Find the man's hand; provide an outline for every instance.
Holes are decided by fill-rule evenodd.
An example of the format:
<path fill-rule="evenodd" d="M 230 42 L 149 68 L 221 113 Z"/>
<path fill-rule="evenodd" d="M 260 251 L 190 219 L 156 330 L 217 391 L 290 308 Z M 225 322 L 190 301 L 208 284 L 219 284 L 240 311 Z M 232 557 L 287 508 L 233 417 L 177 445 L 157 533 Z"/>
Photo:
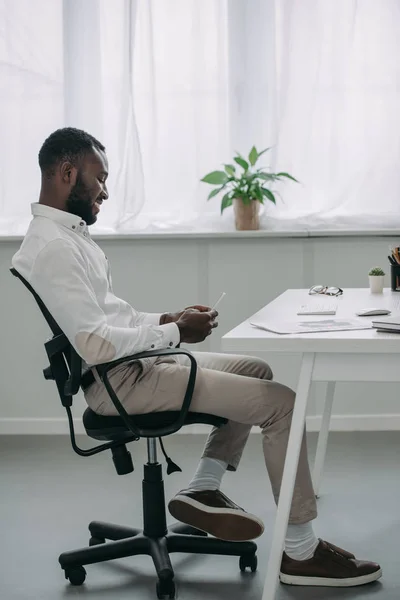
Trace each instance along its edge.
<path fill-rule="evenodd" d="M 219 315 L 217 311 L 200 311 L 195 307 L 184 310 L 176 322 L 179 329 L 181 338 L 181 342 L 188 343 L 196 343 L 204 341 L 207 336 L 211 335 L 213 329 L 219 325 L 215 318 Z"/>
<path fill-rule="evenodd" d="M 199 312 L 203 313 L 212 311 L 211 307 L 200 305 L 196 305 L 185 308 L 184 310 L 174 313 L 165 313 L 161 316 L 160 321 L 160 326 L 167 323 L 176 322 L 180 319 L 184 312 L 190 310 Z"/>
<path fill-rule="evenodd" d="M 201 312 L 209 312 L 213 309 L 210 307 L 209 307 L 201 305 L 195 305 L 193 306 L 187 307 L 185 310 L 193 309 L 198 311 Z"/>

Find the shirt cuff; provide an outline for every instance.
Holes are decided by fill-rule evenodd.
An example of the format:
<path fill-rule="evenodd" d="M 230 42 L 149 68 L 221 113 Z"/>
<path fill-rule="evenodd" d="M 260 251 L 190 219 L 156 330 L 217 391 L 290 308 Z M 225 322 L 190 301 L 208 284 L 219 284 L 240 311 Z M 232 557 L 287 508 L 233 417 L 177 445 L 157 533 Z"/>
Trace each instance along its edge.
<path fill-rule="evenodd" d="M 180 342 L 180 331 L 176 323 L 170 323 L 159 326 L 163 331 L 165 338 L 166 346 L 172 347 L 176 347 Z"/>
<path fill-rule="evenodd" d="M 160 319 L 163 313 L 146 313 L 143 319 L 142 324 L 155 325 L 159 325 L 160 323 Z"/>

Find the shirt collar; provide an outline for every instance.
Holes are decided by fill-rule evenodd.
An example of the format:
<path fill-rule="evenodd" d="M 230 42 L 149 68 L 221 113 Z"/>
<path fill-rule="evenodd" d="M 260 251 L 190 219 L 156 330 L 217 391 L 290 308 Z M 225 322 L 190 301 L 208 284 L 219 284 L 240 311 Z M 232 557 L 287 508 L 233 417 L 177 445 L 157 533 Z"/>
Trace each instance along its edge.
<path fill-rule="evenodd" d="M 87 231 L 87 225 L 85 221 L 76 215 L 39 203 L 32 203 L 31 208 L 32 214 L 34 217 L 38 216 L 47 218 L 76 232 L 82 233 Z"/>

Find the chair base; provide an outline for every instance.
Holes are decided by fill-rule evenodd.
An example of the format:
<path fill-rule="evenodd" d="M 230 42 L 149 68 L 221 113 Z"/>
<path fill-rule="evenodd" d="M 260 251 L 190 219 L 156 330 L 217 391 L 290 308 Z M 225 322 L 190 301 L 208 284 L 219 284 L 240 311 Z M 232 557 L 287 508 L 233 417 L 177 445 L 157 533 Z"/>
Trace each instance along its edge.
<path fill-rule="evenodd" d="M 155 538 L 146 536 L 142 531 L 103 522 L 93 522 L 88 526 L 92 537 L 87 547 L 61 554 L 59 558 L 60 565 L 65 572 L 65 577 L 74 585 L 80 585 L 85 581 L 86 573 L 82 566 L 137 555 L 148 555 L 152 558 L 158 578 L 157 587 L 157 594 L 158 598 L 168 597 L 175 598 L 174 573 L 169 554 L 174 552 L 234 556 L 240 556 L 240 567 L 243 572 L 249 566 L 253 572 L 257 568 L 256 556 L 257 545 L 253 542 L 229 542 L 209 537 L 203 532 L 186 525 L 177 523 L 171 526 L 165 536 Z"/>
<path fill-rule="evenodd" d="M 177 523 L 167 528 L 166 523 L 165 505 L 161 466 L 157 463 L 151 464 L 147 463 L 144 468 L 143 493 L 144 529 L 140 530 L 103 522 L 92 522 L 89 526 L 91 537 L 88 547 L 62 553 L 59 558 L 60 565 L 65 572 L 65 577 L 74 585 L 82 585 L 86 577 L 86 572 L 83 566 L 137 555 L 148 555 L 152 558 L 158 578 L 157 585 L 157 598 L 167 597 L 175 599 L 174 573 L 170 559 L 170 553 L 176 552 L 215 555 L 240 556 L 239 567 L 244 572 L 248 566 L 254 572 L 257 567 L 256 546 L 255 542 L 230 542 L 210 537 L 206 533 L 185 524 Z"/>

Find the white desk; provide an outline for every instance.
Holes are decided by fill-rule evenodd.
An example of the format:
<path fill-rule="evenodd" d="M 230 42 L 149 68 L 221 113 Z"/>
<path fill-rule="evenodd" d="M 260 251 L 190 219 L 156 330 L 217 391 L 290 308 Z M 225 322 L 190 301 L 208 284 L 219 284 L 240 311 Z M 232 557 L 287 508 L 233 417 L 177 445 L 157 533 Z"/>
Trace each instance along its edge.
<path fill-rule="evenodd" d="M 284 321 L 326 319 L 335 317 L 297 316 L 297 311 L 302 304 L 321 303 L 330 300 L 325 296 L 309 296 L 308 290 L 288 290 L 246 321 L 222 337 L 222 347 L 223 351 L 242 352 L 297 352 L 303 355 L 283 477 L 275 524 L 271 551 L 262 600 L 275 600 L 277 591 L 281 559 L 295 481 L 304 426 L 309 392 L 312 381 L 327 382 L 325 407 L 319 436 L 313 476 L 314 487 L 317 495 L 323 469 L 335 386 L 335 382 L 359 381 L 400 382 L 400 334 L 379 333 L 372 329 L 366 330 L 288 335 L 278 335 L 252 327 L 249 321 Z M 343 296 L 336 299 L 339 305 L 336 317 L 354 318 L 357 310 L 368 307 L 380 307 L 389 308 L 393 315 L 400 314 L 400 294 L 386 289 L 383 294 L 371 294 L 368 289 L 345 289 Z"/>

